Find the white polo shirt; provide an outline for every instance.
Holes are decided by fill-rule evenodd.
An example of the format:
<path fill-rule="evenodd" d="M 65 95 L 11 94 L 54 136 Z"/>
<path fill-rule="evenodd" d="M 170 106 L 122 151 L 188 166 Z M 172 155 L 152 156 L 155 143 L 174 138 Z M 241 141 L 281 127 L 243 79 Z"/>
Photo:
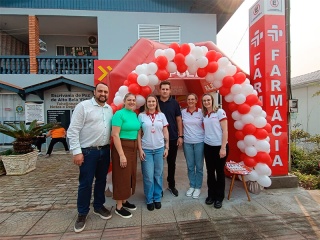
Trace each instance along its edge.
<path fill-rule="evenodd" d="M 162 112 L 160 112 L 153 114 L 147 114 L 144 112 L 138 115 L 138 118 L 141 124 L 142 132 L 143 130 L 142 141 L 142 148 L 151 150 L 156 149 L 163 147 L 165 145 L 164 141 L 163 128 L 168 126 L 168 124 L 167 120 L 165 116 Z"/>
<path fill-rule="evenodd" d="M 205 143 L 211 146 L 221 146 L 222 144 L 222 129 L 220 123 L 222 121 L 226 119 L 227 119 L 226 112 L 222 109 L 218 109 L 217 112 L 212 112 L 208 114 L 204 117 L 204 126 L 205 132 L 204 143 Z"/>
<path fill-rule="evenodd" d="M 203 114 L 200 108 L 197 108 L 193 113 L 189 112 L 188 109 L 184 109 L 181 111 L 183 123 L 184 131 L 184 142 L 189 144 L 193 144 L 200 143 L 204 141 L 204 137 L 203 118 Z"/>

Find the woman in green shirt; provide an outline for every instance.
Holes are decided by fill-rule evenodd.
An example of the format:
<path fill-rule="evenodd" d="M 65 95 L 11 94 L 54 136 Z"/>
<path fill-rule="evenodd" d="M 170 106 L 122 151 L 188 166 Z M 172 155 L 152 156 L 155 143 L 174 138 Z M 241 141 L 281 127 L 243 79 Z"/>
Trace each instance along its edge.
<path fill-rule="evenodd" d="M 137 166 L 137 140 L 138 132 L 140 129 L 140 123 L 134 110 L 136 109 L 136 99 L 135 95 L 129 93 L 124 96 L 124 107 L 115 113 L 112 120 L 112 135 L 114 144 L 111 151 L 112 165 L 113 199 L 117 201 L 115 212 L 118 215 L 124 218 L 129 218 L 133 216 L 129 210 L 136 210 L 136 206 L 128 202 L 127 200 L 135 191 Z"/>

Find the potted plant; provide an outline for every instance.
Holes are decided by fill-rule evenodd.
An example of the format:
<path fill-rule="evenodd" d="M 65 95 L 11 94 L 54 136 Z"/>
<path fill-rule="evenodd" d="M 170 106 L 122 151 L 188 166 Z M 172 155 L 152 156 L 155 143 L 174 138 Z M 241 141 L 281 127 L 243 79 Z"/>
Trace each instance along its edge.
<path fill-rule="evenodd" d="M 33 139 L 43 132 L 48 130 L 52 128 L 53 124 L 51 123 L 41 126 L 37 124 L 37 120 L 34 120 L 27 129 L 24 122 L 20 122 L 20 125 L 16 126 L 15 124 L 11 123 L 0 124 L 0 133 L 15 138 L 15 140 L 13 143 L 13 150 L 11 154 L 7 155 L 2 155 L 2 159 L 7 175 L 21 175 L 30 172 L 36 168 L 37 152 L 32 148 Z"/>

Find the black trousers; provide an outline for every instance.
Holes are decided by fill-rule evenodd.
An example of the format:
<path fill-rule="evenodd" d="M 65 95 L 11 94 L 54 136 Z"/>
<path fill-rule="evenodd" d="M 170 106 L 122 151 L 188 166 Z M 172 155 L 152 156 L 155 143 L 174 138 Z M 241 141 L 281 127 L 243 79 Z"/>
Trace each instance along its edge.
<path fill-rule="evenodd" d="M 64 145 L 65 151 L 69 151 L 69 149 L 68 145 L 66 141 L 66 138 L 52 138 L 51 143 L 50 141 L 49 147 L 47 151 L 47 155 L 48 154 L 50 155 L 52 152 L 54 146 L 57 142 L 61 142 Z"/>
<path fill-rule="evenodd" d="M 168 187 L 170 188 L 174 188 L 175 186 L 175 174 L 176 164 L 177 150 L 178 152 L 177 140 L 169 140 L 169 149 L 167 158 L 168 170 L 168 177 L 167 175 Z"/>
<path fill-rule="evenodd" d="M 221 146 L 211 146 L 207 144 L 204 144 L 204 154 L 207 171 L 208 198 L 209 197 L 210 197 L 215 201 L 223 201 L 225 192 L 225 174 L 224 169 L 227 157 L 229 152 L 229 147 L 227 143 L 226 150 L 226 157 L 222 158 L 220 158 L 219 154 Z"/>

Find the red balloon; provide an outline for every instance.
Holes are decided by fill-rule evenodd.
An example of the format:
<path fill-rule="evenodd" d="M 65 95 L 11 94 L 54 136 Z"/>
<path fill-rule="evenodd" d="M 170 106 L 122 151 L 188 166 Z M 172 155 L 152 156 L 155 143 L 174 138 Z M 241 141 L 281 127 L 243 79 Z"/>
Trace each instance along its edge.
<path fill-rule="evenodd" d="M 141 89 L 140 94 L 144 97 L 146 98 L 148 95 L 152 93 L 152 88 L 151 90 L 150 86 L 142 86 Z"/>
<path fill-rule="evenodd" d="M 175 55 L 176 54 L 180 53 L 180 47 L 178 43 L 174 42 L 175 43 L 171 43 L 169 46 L 169 48 L 171 48 L 175 51 Z"/>
<path fill-rule="evenodd" d="M 129 81 L 127 80 L 125 80 L 123 84 L 123 85 L 128 86 L 130 85 Z"/>
<path fill-rule="evenodd" d="M 211 50 L 206 53 L 206 57 L 208 60 L 210 62 L 215 60 L 217 52 L 215 50 Z"/>
<path fill-rule="evenodd" d="M 231 88 L 233 86 L 234 82 L 234 78 L 231 76 L 227 76 L 223 78 L 222 82 L 223 86 L 227 88 Z"/>
<path fill-rule="evenodd" d="M 228 104 L 228 109 L 233 112 L 237 110 L 238 109 L 238 105 L 236 103 L 232 102 Z"/>
<path fill-rule="evenodd" d="M 181 45 L 180 48 L 180 53 L 181 53 L 185 56 L 189 54 L 191 50 L 190 45 L 185 43 Z"/>
<path fill-rule="evenodd" d="M 123 108 L 123 103 L 119 104 L 117 107 L 116 105 L 116 110 L 119 110 Z"/>
<path fill-rule="evenodd" d="M 159 69 L 165 69 L 168 63 L 168 61 L 166 57 L 164 56 L 158 56 L 156 60 L 156 63 Z"/>
<path fill-rule="evenodd" d="M 140 109 L 136 109 L 134 112 L 138 115 L 139 115 L 140 111 Z"/>
<path fill-rule="evenodd" d="M 183 73 L 187 71 L 188 67 L 186 64 L 179 64 L 181 65 L 177 65 L 177 70 L 181 73 Z"/>
<path fill-rule="evenodd" d="M 218 61 L 223 55 L 219 52 L 216 53 L 215 61 Z"/>
<path fill-rule="evenodd" d="M 131 83 L 133 84 L 130 84 L 128 88 L 128 92 L 129 92 L 135 95 L 139 94 L 141 89 L 140 85 L 136 83 Z"/>
<path fill-rule="evenodd" d="M 268 133 L 271 133 L 272 129 L 271 125 L 270 125 L 268 122 L 264 128 Z"/>
<path fill-rule="evenodd" d="M 267 138 L 268 134 L 268 132 L 264 129 L 259 128 L 255 130 L 254 136 L 258 139 L 263 139 Z"/>
<path fill-rule="evenodd" d="M 238 112 L 242 114 L 246 114 L 249 113 L 251 108 L 250 105 L 249 105 L 245 103 L 239 105 L 237 111 L 238 109 Z"/>
<path fill-rule="evenodd" d="M 245 103 L 249 105 L 250 106 L 256 105 L 259 99 L 258 98 L 255 94 L 249 94 L 246 98 L 246 99 Z"/>
<path fill-rule="evenodd" d="M 273 165 L 272 164 L 272 161 L 270 155 L 268 153 L 264 152 L 258 152 L 256 156 L 254 157 L 257 163 L 259 162 L 260 163 L 264 163 L 268 165 L 269 166 Z"/>
<path fill-rule="evenodd" d="M 256 166 L 257 162 L 256 162 L 255 158 L 249 157 L 250 156 L 246 156 L 243 161 L 245 165 L 249 167 L 253 167 Z"/>
<path fill-rule="evenodd" d="M 245 81 L 246 77 L 246 76 L 243 72 L 239 72 L 234 75 L 235 84 L 241 84 Z"/>
<path fill-rule="evenodd" d="M 263 105 L 261 101 L 259 99 L 256 104 L 257 105 L 262 107 Z"/>
<path fill-rule="evenodd" d="M 110 105 L 113 111 L 113 113 L 115 113 L 117 109 L 117 106 L 113 103 L 110 104 Z"/>
<path fill-rule="evenodd" d="M 242 130 L 245 135 L 250 135 L 254 134 L 255 130 L 256 132 L 256 127 L 252 124 L 246 124 L 243 128 Z"/>
<path fill-rule="evenodd" d="M 185 64 L 185 56 L 181 53 L 177 53 L 179 54 L 176 54 L 174 58 L 174 62 L 175 62 L 177 66 L 183 64 Z"/>
<path fill-rule="evenodd" d="M 215 61 L 210 61 L 206 67 L 207 71 L 207 72 L 212 73 L 216 72 L 218 70 L 218 66 L 219 67 L 217 62 Z"/>
<path fill-rule="evenodd" d="M 230 92 L 230 88 L 228 88 L 223 86 L 219 88 L 219 91 L 220 95 L 225 96 L 229 94 Z"/>
<path fill-rule="evenodd" d="M 158 69 L 158 70 L 155 75 L 157 76 L 159 80 L 167 80 L 169 78 L 170 74 L 166 69 Z"/>
<path fill-rule="evenodd" d="M 238 130 L 237 132 L 236 130 L 235 137 L 239 140 L 243 140 L 245 136 L 242 131 L 243 130 Z"/>
<path fill-rule="evenodd" d="M 206 76 L 207 74 L 207 69 L 205 68 L 198 68 L 197 73 L 198 77 L 202 77 L 201 78 Z"/>
<path fill-rule="evenodd" d="M 136 83 L 137 83 L 137 79 L 138 75 L 136 73 L 130 72 L 132 73 L 129 73 L 127 78 L 129 83 L 131 84 Z"/>

